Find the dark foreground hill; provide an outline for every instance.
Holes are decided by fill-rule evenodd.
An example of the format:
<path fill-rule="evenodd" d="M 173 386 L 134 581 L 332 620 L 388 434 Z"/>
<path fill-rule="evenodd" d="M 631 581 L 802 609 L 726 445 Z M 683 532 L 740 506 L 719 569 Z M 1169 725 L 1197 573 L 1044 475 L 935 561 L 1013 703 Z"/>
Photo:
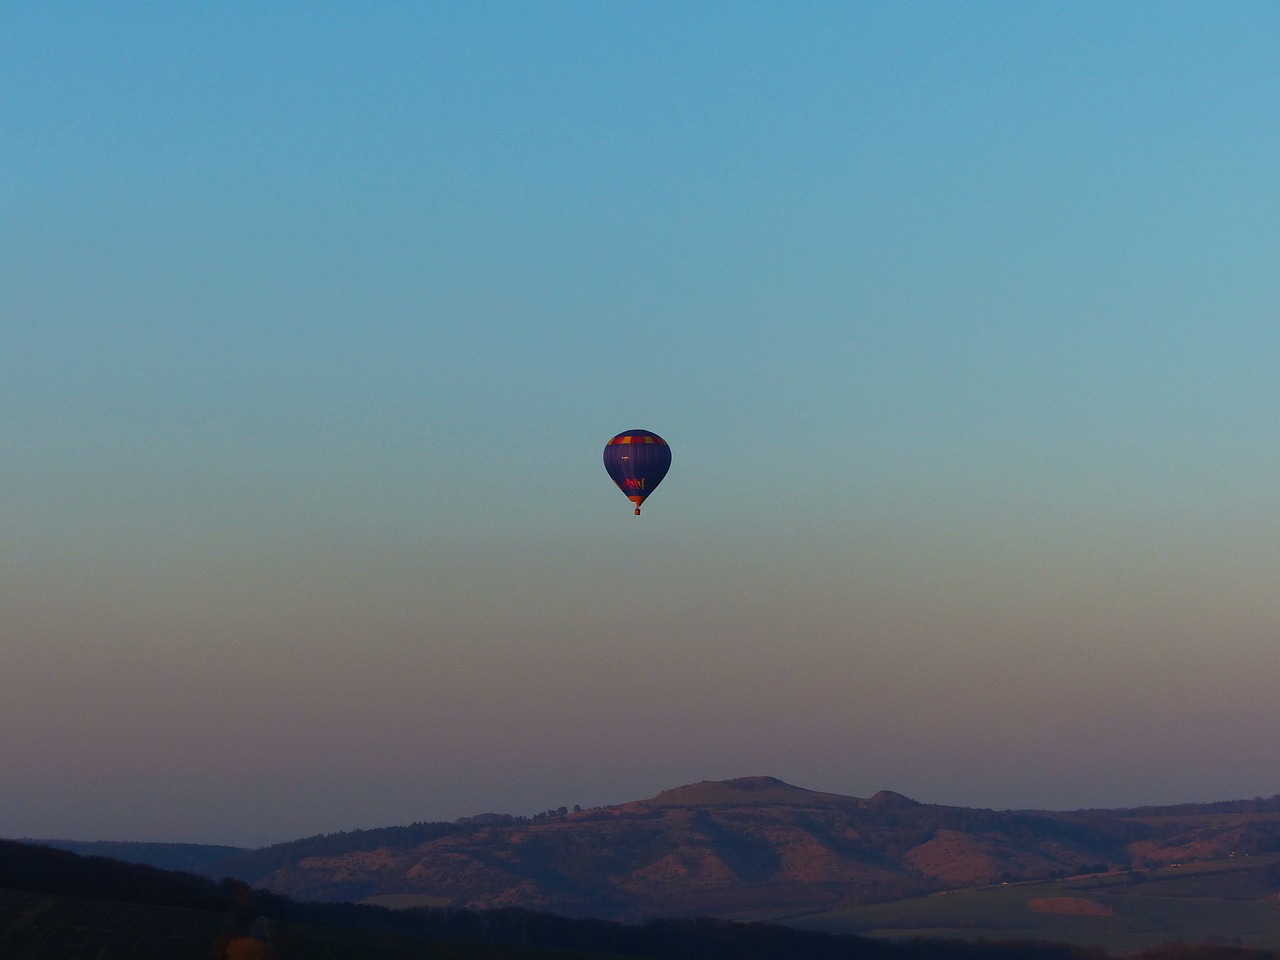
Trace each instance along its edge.
<path fill-rule="evenodd" d="M 647 800 L 585 810 L 556 810 L 531 818 L 489 814 L 450 823 L 430 823 L 317 837 L 232 856 L 201 869 L 244 877 L 253 884 L 301 899 L 364 901 L 399 906 L 425 905 L 477 909 L 513 907 L 629 921 L 656 916 L 800 917 L 957 889 L 1153 867 L 1173 862 L 1280 852 L 1280 802 L 1274 800 L 1128 811 L 998 811 L 923 804 L 887 791 L 865 799 L 805 790 L 766 776 L 680 786 Z"/>

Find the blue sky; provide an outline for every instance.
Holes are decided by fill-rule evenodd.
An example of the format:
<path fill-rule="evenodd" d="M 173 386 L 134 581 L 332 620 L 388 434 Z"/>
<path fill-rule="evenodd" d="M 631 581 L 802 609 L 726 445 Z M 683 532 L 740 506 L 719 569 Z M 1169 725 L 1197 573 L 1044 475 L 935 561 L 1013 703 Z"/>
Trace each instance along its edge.
<path fill-rule="evenodd" d="M 1004 808 L 1159 803 L 1280 793 L 1272 680 L 1279 665 L 1277 431 L 1280 13 L 1273 4 L 274 3 L 9 3 L 0 14 L 0 410 L 0 654 L 0 835 L 259 843 L 354 827 L 632 800 L 692 780 L 762 774 L 854 796 L 892 788 L 924 801 Z M 599 463 L 606 439 L 633 426 L 660 432 L 673 447 L 672 472 L 637 520 Z"/>

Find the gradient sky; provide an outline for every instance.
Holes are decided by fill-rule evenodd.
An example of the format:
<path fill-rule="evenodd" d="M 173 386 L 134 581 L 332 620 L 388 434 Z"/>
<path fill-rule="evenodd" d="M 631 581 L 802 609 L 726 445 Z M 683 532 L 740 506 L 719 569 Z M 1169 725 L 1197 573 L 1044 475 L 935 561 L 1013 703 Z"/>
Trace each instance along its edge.
<path fill-rule="evenodd" d="M 699 780 L 759 774 L 858 797 L 889 788 L 930 803 L 1058 809 L 1252 797 L 1280 792 L 1280 503 L 1280 8 L 1274 3 L 233 2 L 8 2 L 0 20 L 0 836 L 264 843 L 345 829 L 626 801 Z M 602 470 L 604 441 L 637 426 L 668 438 L 674 466 L 638 520 Z"/>

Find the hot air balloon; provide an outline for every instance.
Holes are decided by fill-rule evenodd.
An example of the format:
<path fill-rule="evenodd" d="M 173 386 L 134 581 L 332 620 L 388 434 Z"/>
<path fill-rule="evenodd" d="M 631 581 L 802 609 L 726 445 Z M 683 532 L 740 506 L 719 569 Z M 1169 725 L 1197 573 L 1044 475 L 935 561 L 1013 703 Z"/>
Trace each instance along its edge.
<path fill-rule="evenodd" d="M 622 432 L 610 439 L 604 448 L 603 461 L 608 474 L 621 491 L 635 504 L 635 515 L 640 515 L 640 506 L 664 478 L 672 462 L 670 448 L 664 439 L 649 431 L 636 429 Z"/>

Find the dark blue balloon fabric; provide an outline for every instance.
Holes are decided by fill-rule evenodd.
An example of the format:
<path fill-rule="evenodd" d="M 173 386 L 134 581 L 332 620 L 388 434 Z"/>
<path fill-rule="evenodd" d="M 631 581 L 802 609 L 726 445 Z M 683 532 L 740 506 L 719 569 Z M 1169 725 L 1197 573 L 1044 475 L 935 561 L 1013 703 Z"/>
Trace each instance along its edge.
<path fill-rule="evenodd" d="M 667 473 L 671 463 L 670 447 L 664 439 L 649 431 L 636 429 L 625 431 L 613 437 L 605 447 L 603 457 L 605 467 L 609 475 L 624 494 L 635 503 L 637 515 L 641 503 L 658 485 Z"/>

